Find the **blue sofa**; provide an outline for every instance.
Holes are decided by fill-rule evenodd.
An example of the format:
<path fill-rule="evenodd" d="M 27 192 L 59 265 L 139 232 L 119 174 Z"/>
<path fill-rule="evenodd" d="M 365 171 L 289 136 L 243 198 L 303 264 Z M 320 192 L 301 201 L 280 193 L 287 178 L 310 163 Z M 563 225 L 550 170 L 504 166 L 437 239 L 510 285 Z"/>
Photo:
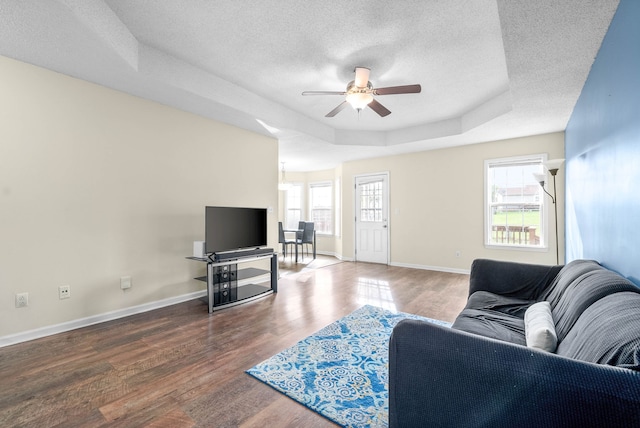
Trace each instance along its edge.
<path fill-rule="evenodd" d="M 547 266 L 479 259 L 472 263 L 468 301 L 451 328 L 414 320 L 403 320 L 393 329 L 389 350 L 389 427 L 640 427 L 640 288 L 594 261 L 578 260 L 563 266 Z M 558 343 L 554 353 L 527 346 L 524 315 L 530 306 L 539 301 L 549 302 Z"/>

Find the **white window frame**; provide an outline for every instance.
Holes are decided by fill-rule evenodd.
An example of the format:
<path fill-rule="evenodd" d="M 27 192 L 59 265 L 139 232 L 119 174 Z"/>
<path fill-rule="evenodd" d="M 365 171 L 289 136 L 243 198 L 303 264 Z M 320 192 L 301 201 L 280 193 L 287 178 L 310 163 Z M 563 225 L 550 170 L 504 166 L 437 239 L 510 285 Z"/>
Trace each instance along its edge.
<path fill-rule="evenodd" d="M 334 187 L 332 181 L 322 181 L 309 183 L 308 187 L 309 203 L 308 202 L 309 210 L 309 221 L 314 222 L 314 227 L 318 235 L 332 235 L 334 230 L 334 203 L 333 199 L 334 195 Z M 329 200 L 330 204 L 328 207 L 314 207 L 313 194 L 313 188 L 329 187 L 330 192 Z M 323 230 L 319 228 L 319 224 L 314 218 L 314 212 L 316 209 L 329 210 L 329 230 Z"/>
<path fill-rule="evenodd" d="M 342 215 L 341 206 L 341 179 L 342 178 L 338 177 L 335 182 L 334 191 L 334 217 L 333 222 L 334 230 L 334 234 L 337 238 L 341 236 L 341 219 Z"/>
<path fill-rule="evenodd" d="M 284 191 L 285 195 L 284 200 L 284 220 L 283 224 L 285 230 L 296 230 L 298 227 L 298 221 L 303 221 L 305 217 L 305 203 L 304 184 L 300 182 L 291 182 L 291 188 Z M 300 193 L 300 205 L 297 207 L 289 208 L 289 192 L 295 188 L 299 189 Z M 299 210 L 300 214 L 300 218 L 291 222 L 290 218 L 289 209 L 294 209 Z"/>
<path fill-rule="evenodd" d="M 540 164 L 538 173 L 546 173 L 543 164 L 547 159 L 547 154 L 534 154 L 530 155 L 484 160 L 484 244 L 486 248 L 509 249 L 531 251 L 548 251 L 548 233 L 547 196 L 540 187 L 539 191 L 538 202 L 540 206 L 540 225 L 542 229 L 539 234 L 541 242 L 537 245 L 527 244 L 505 243 L 491 242 L 492 228 L 492 192 L 489 172 L 491 167 L 499 166 L 502 164 L 506 166 L 534 162 Z M 532 175 L 531 181 L 537 184 Z"/>

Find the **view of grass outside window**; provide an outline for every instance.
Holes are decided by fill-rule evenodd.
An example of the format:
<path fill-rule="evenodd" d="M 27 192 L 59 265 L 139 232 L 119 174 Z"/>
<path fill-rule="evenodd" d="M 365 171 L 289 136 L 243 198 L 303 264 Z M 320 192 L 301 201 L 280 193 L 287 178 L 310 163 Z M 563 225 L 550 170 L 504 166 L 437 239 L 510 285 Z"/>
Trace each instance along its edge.
<path fill-rule="evenodd" d="M 310 217 L 314 223 L 314 227 L 318 234 L 333 234 L 332 213 L 332 182 L 323 182 L 321 183 L 311 183 L 309 187 Z"/>
<path fill-rule="evenodd" d="M 529 247 L 542 248 L 545 243 L 544 199 L 542 189 L 532 174 L 542 172 L 543 155 L 536 156 L 489 160 L 485 161 L 485 167 L 487 192 L 485 221 L 486 233 L 486 244 L 491 245 Z"/>

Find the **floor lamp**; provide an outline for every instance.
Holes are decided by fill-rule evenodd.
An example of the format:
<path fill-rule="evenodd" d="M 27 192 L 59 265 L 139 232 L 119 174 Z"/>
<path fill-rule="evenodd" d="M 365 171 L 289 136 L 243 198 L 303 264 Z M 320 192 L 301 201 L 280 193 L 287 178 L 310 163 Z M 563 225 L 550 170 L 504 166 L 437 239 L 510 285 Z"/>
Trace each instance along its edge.
<path fill-rule="evenodd" d="M 549 160 L 543 163 L 544 166 L 547 170 L 553 177 L 553 195 L 548 192 L 544 187 L 546 179 L 546 174 L 534 174 L 536 181 L 538 181 L 544 192 L 551 197 L 554 208 L 555 229 L 555 233 L 556 259 L 557 264 L 559 264 L 559 254 L 558 233 L 558 229 L 556 195 L 557 195 L 556 188 L 556 176 L 560 166 L 564 163 L 564 159 L 552 159 L 554 160 Z"/>

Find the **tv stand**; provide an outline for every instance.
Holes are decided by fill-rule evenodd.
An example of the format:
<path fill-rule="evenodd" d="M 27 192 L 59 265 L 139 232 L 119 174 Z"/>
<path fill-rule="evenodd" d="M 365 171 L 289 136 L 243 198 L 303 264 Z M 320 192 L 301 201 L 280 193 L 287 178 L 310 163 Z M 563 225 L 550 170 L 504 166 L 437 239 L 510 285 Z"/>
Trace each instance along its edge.
<path fill-rule="evenodd" d="M 214 253 L 209 257 L 212 262 L 221 262 L 231 260 L 236 260 L 241 258 L 250 257 L 269 255 L 273 254 L 274 250 L 271 248 L 257 248 L 255 249 L 243 250 L 232 252 Z"/>
<path fill-rule="evenodd" d="M 263 249 L 259 251 L 251 250 L 249 255 L 246 251 L 234 253 L 224 253 L 224 257 L 215 259 L 207 258 L 186 257 L 189 259 L 207 263 L 207 276 L 194 279 L 207 282 L 207 291 L 206 302 L 208 306 L 208 313 L 213 313 L 215 307 L 220 309 L 251 301 L 268 295 L 277 292 L 277 281 L 278 255 L 271 249 Z M 270 270 L 251 267 L 238 269 L 238 264 L 270 259 Z M 270 274 L 269 283 L 251 284 L 238 285 L 238 282 L 266 274 Z"/>

